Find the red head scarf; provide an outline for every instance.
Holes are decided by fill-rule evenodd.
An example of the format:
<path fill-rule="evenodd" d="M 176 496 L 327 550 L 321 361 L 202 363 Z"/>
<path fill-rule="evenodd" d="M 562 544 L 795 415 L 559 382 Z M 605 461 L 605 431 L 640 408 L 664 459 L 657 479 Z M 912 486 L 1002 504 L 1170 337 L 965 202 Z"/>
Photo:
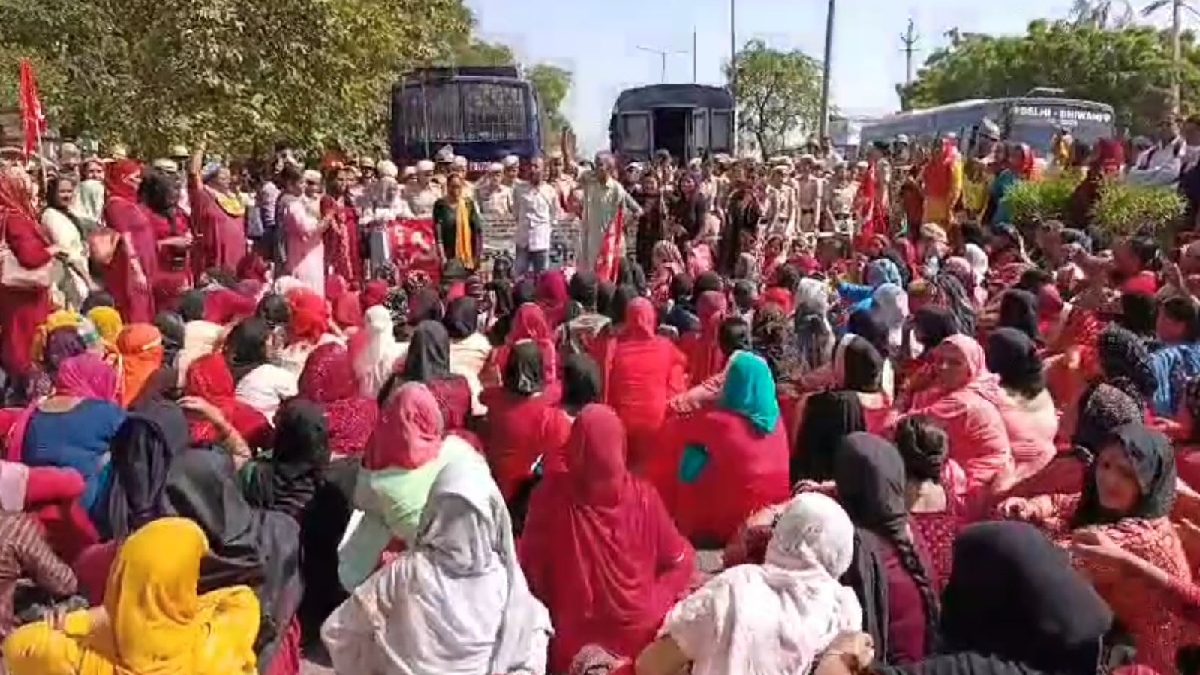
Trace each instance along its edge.
<path fill-rule="evenodd" d="M 1010 147 L 1008 162 L 1009 168 L 1021 178 L 1027 180 L 1033 177 L 1035 165 L 1035 155 L 1027 144 L 1016 144 Z"/>
<path fill-rule="evenodd" d="M 366 283 L 360 298 L 360 306 L 364 311 L 372 307 L 385 304 L 389 291 L 386 282 L 377 280 Z"/>
<path fill-rule="evenodd" d="M 570 299 L 566 279 L 560 270 L 545 271 L 538 277 L 535 295 L 536 301 L 543 309 L 550 324 L 554 326 L 564 321 L 566 306 Z"/>
<path fill-rule="evenodd" d="M 33 196 L 31 190 L 31 180 L 27 173 L 15 166 L 0 171 L 0 215 L 14 214 L 23 216 L 36 223 L 39 221 L 33 205 Z"/>
<path fill-rule="evenodd" d="M 118 159 L 110 163 L 106 169 L 105 184 L 106 195 L 110 198 L 119 198 L 131 201 L 136 201 L 139 178 L 143 169 L 139 163 L 131 159 Z"/>
<path fill-rule="evenodd" d="M 379 420 L 368 442 L 362 468 L 372 471 L 397 468 L 411 470 L 421 467 L 438 456 L 444 435 L 444 420 L 437 400 L 427 387 L 421 383 L 409 382 L 400 387 L 380 413 Z"/>
<path fill-rule="evenodd" d="M 1093 168 L 1104 176 L 1110 176 L 1118 173 L 1125 164 L 1124 147 L 1119 140 L 1111 138 L 1097 140 L 1096 149 L 1096 156 L 1093 162 Z"/>
<path fill-rule="evenodd" d="M 239 262 L 236 269 L 237 277 L 241 280 L 253 280 L 266 284 L 269 271 L 269 267 L 265 260 L 256 252 L 253 251 L 244 255 Z"/>
<path fill-rule="evenodd" d="M 793 309 L 793 302 L 792 293 L 785 288 L 781 287 L 772 287 L 765 290 L 759 299 L 758 306 L 762 307 L 768 304 L 774 304 L 781 308 L 785 314 L 790 315 Z"/>
<path fill-rule="evenodd" d="M 351 359 L 348 350 L 335 342 L 318 346 L 309 356 L 299 379 L 299 396 L 319 405 L 323 409 L 327 421 L 330 449 L 333 454 L 341 456 L 358 455 L 362 453 L 378 420 L 378 409 L 375 400 L 360 396 Z"/>
<path fill-rule="evenodd" d="M 329 324 L 329 309 L 324 298 L 307 289 L 297 289 L 287 294 L 287 301 L 291 310 L 291 317 L 289 323 L 289 331 L 292 342 L 303 342 L 316 343 L 327 332 Z"/>
<path fill-rule="evenodd" d="M 234 379 L 222 355 L 214 353 L 202 356 L 191 363 L 186 372 L 184 390 L 185 395 L 202 398 L 219 409 L 234 428 L 253 446 L 265 447 L 264 432 L 269 432 L 269 423 L 262 414 L 248 405 L 236 399 Z M 216 427 L 206 419 L 197 414 L 188 412 L 189 430 L 194 444 L 202 445 L 218 442 L 221 437 Z"/>
<path fill-rule="evenodd" d="M 363 313 L 359 293 L 353 292 L 346 292 L 333 303 L 333 319 L 343 328 L 361 328 L 363 324 Z"/>
<path fill-rule="evenodd" d="M 327 275 L 325 289 L 325 297 L 331 304 L 335 304 L 344 295 L 349 292 L 349 286 L 345 278 L 336 274 Z"/>
<path fill-rule="evenodd" d="M 255 299 L 231 289 L 219 288 L 205 294 L 203 302 L 203 320 L 222 325 L 230 324 L 253 315 L 256 309 L 256 303 Z"/>
<path fill-rule="evenodd" d="M 728 314 L 728 303 L 725 294 L 715 291 L 706 291 L 699 296 L 697 309 L 701 327 L 700 333 L 694 343 L 690 344 L 687 350 L 689 372 L 693 382 L 698 384 L 723 369 L 725 359 L 718 342 L 720 326 Z"/>
<path fill-rule="evenodd" d="M 592 629 L 602 631 L 585 636 L 572 634 L 569 629 L 583 622 L 576 620 L 563 620 L 567 632 L 555 636 L 569 654 L 555 654 L 552 648 L 552 662 L 569 661 L 580 639 L 633 653 L 651 639 L 666 612 L 686 588 L 694 554 L 692 547 L 678 534 L 654 488 L 629 472 L 625 458 L 626 436 L 624 426 L 612 408 L 595 404 L 585 407 L 577 417 L 565 449 L 568 472 L 548 474 L 532 496 L 525 528 L 520 545 L 520 558 L 530 586 L 554 616 L 587 618 Z M 662 578 L 660 562 L 677 558 L 686 572 Z"/>
<path fill-rule="evenodd" d="M 620 336 L 627 339 L 648 339 L 656 336 L 657 320 L 657 314 L 652 303 L 647 298 L 639 297 L 631 301 L 627 306 Z"/>
<path fill-rule="evenodd" d="M 509 334 L 497 362 L 502 371 L 512 346 L 523 340 L 531 340 L 537 343 L 542 352 L 545 382 L 547 386 L 558 380 L 557 355 L 554 333 L 542 308 L 536 303 L 525 303 L 518 308 L 513 317 Z"/>

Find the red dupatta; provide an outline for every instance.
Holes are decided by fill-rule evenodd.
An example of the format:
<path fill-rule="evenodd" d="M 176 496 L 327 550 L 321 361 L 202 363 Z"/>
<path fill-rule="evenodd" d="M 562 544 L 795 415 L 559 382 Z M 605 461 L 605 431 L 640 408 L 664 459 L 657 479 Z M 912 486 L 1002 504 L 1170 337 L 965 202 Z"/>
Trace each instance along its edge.
<path fill-rule="evenodd" d="M 330 452 L 336 456 L 354 456 L 362 453 L 378 420 L 379 413 L 376 400 L 361 396 L 348 349 L 336 343 L 328 343 L 317 347 L 308 357 L 298 382 L 298 395 L 320 406 L 327 420 Z"/>
<path fill-rule="evenodd" d="M 262 413 L 236 398 L 234 378 L 222 355 L 214 353 L 202 356 L 191 363 L 186 372 L 184 391 L 185 395 L 201 398 L 216 407 L 251 447 L 270 447 L 271 425 Z M 222 440 L 222 435 L 211 421 L 195 413 L 188 413 L 189 430 L 193 444 L 202 445 L 216 443 Z"/>

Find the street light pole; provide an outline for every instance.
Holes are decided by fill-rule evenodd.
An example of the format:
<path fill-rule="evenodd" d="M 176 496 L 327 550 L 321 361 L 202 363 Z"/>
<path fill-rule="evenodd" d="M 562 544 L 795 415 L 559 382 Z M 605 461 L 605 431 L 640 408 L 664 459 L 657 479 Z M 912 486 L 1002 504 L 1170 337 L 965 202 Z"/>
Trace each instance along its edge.
<path fill-rule="evenodd" d="M 827 134 L 829 120 L 831 67 L 834 35 L 836 0 L 828 0 L 826 28 L 823 63 L 823 69 L 819 126 L 819 137 L 824 138 Z"/>
<path fill-rule="evenodd" d="M 637 49 L 659 55 L 661 59 L 661 80 L 664 84 L 667 80 L 667 58 L 669 55 L 686 54 L 685 50 L 670 51 L 641 46 L 637 46 Z"/>

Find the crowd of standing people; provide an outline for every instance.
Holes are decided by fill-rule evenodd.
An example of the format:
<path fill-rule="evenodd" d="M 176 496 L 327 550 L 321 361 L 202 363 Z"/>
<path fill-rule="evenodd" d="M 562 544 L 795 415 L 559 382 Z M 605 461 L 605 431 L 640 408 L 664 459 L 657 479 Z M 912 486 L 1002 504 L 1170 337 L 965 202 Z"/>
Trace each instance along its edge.
<path fill-rule="evenodd" d="M 639 673 L 1001 673 L 1198 672 L 1200 597 L 1200 243 L 1165 244 L 1149 232 L 1113 240 L 1087 218 L 1103 180 L 1172 180 L 1186 196 L 1200 147 L 1200 124 L 1172 125 L 1131 164 L 1115 140 L 1088 146 L 1061 138 L 1046 158 L 998 138 L 965 152 L 953 136 L 924 151 L 898 138 L 851 165 L 826 144 L 766 161 L 723 157 L 622 166 L 607 153 L 586 164 L 561 155 L 495 165 L 475 184 L 451 150 L 402 170 L 390 161 L 329 162 L 307 170 L 281 146 L 269 182 L 181 147 L 148 165 L 125 156 L 65 159 L 43 182 L 12 161 L 0 167 L 0 355 L 6 401 L 0 415 L 0 647 L 8 675 L 298 674 L 304 657 L 325 656 L 339 674 Z M 1003 196 L 1014 185 L 1064 170 L 1080 172 L 1073 218 L 1027 229 L 1008 223 Z M 384 233 L 398 219 L 431 219 L 426 269 Z M 579 221 L 579 236 L 564 266 L 551 266 L 552 233 L 565 216 Z M 512 251 L 486 251 L 486 227 L 501 218 L 516 222 Z M 607 266 L 614 226 L 629 231 L 629 254 Z M 722 570 L 700 571 L 697 550 L 720 550 Z"/>

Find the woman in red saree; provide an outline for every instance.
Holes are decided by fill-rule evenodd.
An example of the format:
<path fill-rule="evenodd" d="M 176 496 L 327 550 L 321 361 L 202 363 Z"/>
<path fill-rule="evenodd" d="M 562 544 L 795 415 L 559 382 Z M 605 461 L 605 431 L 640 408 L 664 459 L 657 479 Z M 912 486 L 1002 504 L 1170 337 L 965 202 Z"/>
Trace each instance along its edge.
<path fill-rule="evenodd" d="M 483 436 L 484 449 L 494 476 L 506 501 L 511 503 L 523 483 L 531 478 L 542 456 L 558 448 L 547 434 L 553 432 L 555 427 L 549 424 L 558 416 L 557 406 L 560 396 L 559 384 L 546 387 L 541 352 L 536 343 L 526 340 L 516 344 L 507 358 L 501 387 L 492 387 L 483 392 L 481 401 L 487 408 L 486 424 Z"/>
<path fill-rule="evenodd" d="M 1168 517 L 1175 501 L 1177 477 L 1173 451 L 1167 438 L 1137 422 L 1114 429 L 1085 475 L 1082 493 L 1043 496 L 1030 499 L 1012 498 L 1001 504 L 1000 512 L 1007 517 L 1034 522 L 1057 536 L 1064 545 L 1074 541 L 1089 541 L 1101 534 L 1133 554 L 1153 564 L 1184 585 L 1192 583 L 1192 571 L 1175 528 Z M 1160 672 L 1174 672 L 1176 649 L 1194 641 L 1194 633 L 1173 610 L 1171 594 L 1139 577 L 1122 574 L 1120 569 L 1087 557 L 1075 557 L 1072 565 L 1084 572 L 1135 641 L 1137 648 L 1137 663 L 1149 666 Z"/>
<path fill-rule="evenodd" d="M 492 350 L 489 359 L 490 365 L 485 365 L 481 377 L 483 387 L 498 386 L 502 381 L 501 375 L 513 346 L 523 340 L 532 340 L 538 345 L 542 352 L 544 374 L 546 385 L 558 382 L 558 361 L 554 332 L 541 305 L 533 302 L 528 302 L 521 305 L 512 316 L 510 327 L 504 344 Z"/>
<path fill-rule="evenodd" d="M 682 532 L 691 540 L 724 545 L 737 531 L 747 517 L 766 506 L 786 501 L 790 494 L 789 471 L 790 450 L 777 401 L 774 381 L 766 361 L 751 352 L 738 352 L 731 358 L 719 402 L 716 407 L 681 422 L 677 427 L 672 446 L 682 448 L 677 466 L 674 514 Z"/>
<path fill-rule="evenodd" d="M 106 287 L 113 296 L 118 310 L 126 321 L 132 323 L 150 323 L 155 313 L 154 300 L 151 284 L 158 276 L 158 245 L 153 227 L 144 210 L 139 207 L 137 199 L 142 176 L 142 167 L 135 160 L 121 159 L 109 164 L 106 177 L 106 200 L 104 211 L 106 225 L 120 234 L 120 241 L 104 274 Z"/>
<path fill-rule="evenodd" d="M 694 548 L 679 534 L 654 487 L 629 472 L 625 461 L 624 430 L 616 413 L 605 405 L 589 405 L 578 415 L 566 449 L 567 472 L 549 474 L 533 492 L 518 554 L 531 590 L 554 616 L 555 636 L 551 642 L 547 672 L 566 672 L 581 648 L 594 643 L 618 656 L 633 659 L 653 640 L 665 614 L 687 592 L 694 568 Z"/>
<path fill-rule="evenodd" d="M 987 370 L 984 350 L 974 339 L 963 335 L 952 335 L 935 350 L 934 358 L 941 368 L 931 387 L 940 394 L 929 406 L 909 412 L 928 416 L 943 428 L 949 437 L 949 459 L 960 466 L 966 480 L 954 489 L 958 496 L 990 490 L 992 483 L 1012 471 L 1011 446 L 1006 427 L 998 407 L 1003 395 L 998 378 Z"/>
<path fill-rule="evenodd" d="M 320 214 L 322 219 L 332 216 L 333 224 L 323 234 L 327 267 L 331 268 L 334 274 L 342 277 L 355 289 L 360 288 L 363 280 L 362 269 L 362 259 L 359 249 L 358 215 L 349 191 L 350 178 L 345 168 L 339 167 L 327 177 L 327 191 L 320 199 Z"/>
<path fill-rule="evenodd" d="M 176 311 L 182 295 L 192 284 L 189 251 L 192 239 L 186 216 L 177 209 L 178 197 L 174 178 L 160 171 L 151 169 L 144 172 L 138 193 L 141 208 L 156 241 L 156 273 L 150 278 L 155 306 L 158 311 Z"/>
<path fill-rule="evenodd" d="M 324 414 L 328 430 L 328 443 L 332 459 L 360 456 L 364 451 L 371 433 L 376 425 L 379 411 L 375 400 L 360 395 L 348 349 L 337 343 L 326 343 L 316 348 L 309 356 L 298 382 L 298 396 L 318 405 Z"/>
<path fill-rule="evenodd" d="M 683 355 L 670 340 L 656 334 L 657 313 L 649 300 L 639 297 L 628 303 L 622 325 L 619 329 L 593 344 L 593 355 L 601 370 L 603 385 L 603 402 L 617 411 L 629 435 L 629 464 L 636 471 L 644 469 L 643 464 L 655 454 L 666 415 L 668 401 L 686 389 L 686 361 Z"/>
<path fill-rule="evenodd" d="M 715 291 L 705 291 L 699 297 L 697 303 L 697 311 L 701 327 L 699 332 L 687 333 L 679 339 L 679 348 L 686 357 L 690 382 L 696 385 L 723 371 L 726 359 L 720 348 L 718 338 L 721 324 L 728 315 L 728 304 L 725 294 Z"/>
<path fill-rule="evenodd" d="M 202 166 L 204 146 L 200 145 L 191 159 L 188 176 L 188 186 L 195 243 L 192 252 L 193 268 L 198 276 L 205 270 L 212 268 L 234 271 L 248 249 L 245 231 L 245 208 L 238 194 L 232 187 L 232 175 L 228 168 L 216 163 Z"/>
<path fill-rule="evenodd" d="M 20 266 L 29 270 L 38 269 L 52 262 L 57 251 L 41 226 L 33 205 L 32 181 L 28 175 L 16 166 L 0 169 L 0 235 Z M 19 288 L 0 286 L 0 364 L 9 378 L 27 378 L 33 369 L 32 349 L 37 330 L 50 313 L 49 288 Z"/>
<path fill-rule="evenodd" d="M 222 354 L 215 353 L 202 356 L 191 363 L 185 376 L 184 393 L 188 396 L 201 398 L 219 409 L 224 416 L 251 448 L 271 448 L 272 428 L 266 417 L 249 405 L 238 400 L 235 395 L 234 379 Z M 204 446 L 218 443 L 221 439 L 219 429 L 203 415 L 188 412 L 191 441 L 192 446 Z"/>

